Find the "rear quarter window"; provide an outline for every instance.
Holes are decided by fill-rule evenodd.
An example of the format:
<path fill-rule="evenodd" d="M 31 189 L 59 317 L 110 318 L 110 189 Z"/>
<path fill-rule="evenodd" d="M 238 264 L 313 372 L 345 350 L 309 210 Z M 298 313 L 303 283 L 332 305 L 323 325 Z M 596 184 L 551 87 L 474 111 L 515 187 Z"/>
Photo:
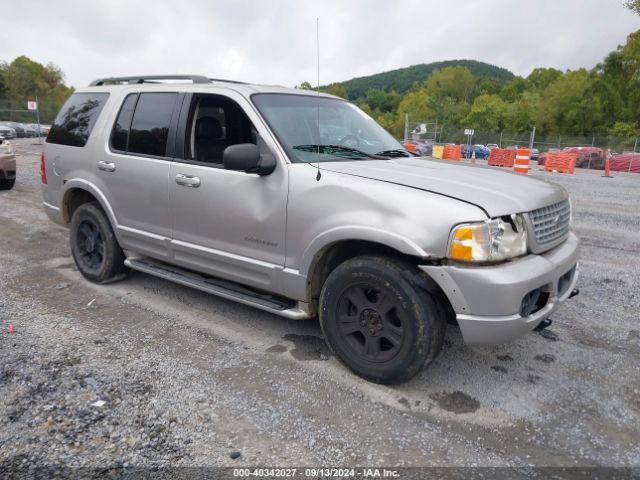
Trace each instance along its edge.
<path fill-rule="evenodd" d="M 85 146 L 97 119 L 109 96 L 109 93 L 74 93 L 63 106 L 52 125 L 46 142 L 56 144 L 78 147 Z"/>

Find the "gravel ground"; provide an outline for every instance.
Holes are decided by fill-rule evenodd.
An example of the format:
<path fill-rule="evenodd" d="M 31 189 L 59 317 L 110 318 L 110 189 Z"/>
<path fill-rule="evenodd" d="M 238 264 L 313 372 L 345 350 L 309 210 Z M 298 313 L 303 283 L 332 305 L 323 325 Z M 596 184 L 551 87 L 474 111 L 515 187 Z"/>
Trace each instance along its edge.
<path fill-rule="evenodd" d="M 556 313 L 552 327 L 540 334 L 532 333 L 510 344 L 481 348 L 465 347 L 456 328 L 448 328 L 444 350 L 435 363 L 410 382 L 391 388 L 367 383 L 348 372 L 326 349 L 316 321 L 290 321 L 142 274 L 133 273 L 124 281 L 100 287 L 82 280 L 69 254 L 67 231 L 49 222 L 40 206 L 38 147 L 32 140 L 18 140 L 18 183 L 13 191 L 0 193 L 0 319 L 5 323 L 0 338 L 0 475 L 43 465 L 98 468 L 131 467 L 280 465 L 351 466 L 365 465 L 462 467 L 467 466 L 511 467 L 521 472 L 532 466 L 581 466 L 640 467 L 640 299 L 637 286 L 640 279 L 640 175 L 615 174 L 615 178 L 602 178 L 599 172 L 580 171 L 573 175 L 533 173 L 566 186 L 573 198 L 575 230 L 583 241 L 579 286 L 583 292 Z M 7 333 L 8 322 L 15 326 L 15 333 Z"/>

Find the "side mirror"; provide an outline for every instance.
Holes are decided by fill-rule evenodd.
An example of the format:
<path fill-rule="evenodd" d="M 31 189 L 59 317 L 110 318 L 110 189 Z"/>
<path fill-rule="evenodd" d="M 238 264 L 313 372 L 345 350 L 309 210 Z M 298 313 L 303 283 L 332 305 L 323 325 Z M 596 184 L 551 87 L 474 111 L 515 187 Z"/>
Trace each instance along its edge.
<path fill-rule="evenodd" d="M 274 156 L 270 153 L 260 153 L 260 149 L 255 145 L 251 143 L 233 145 L 226 148 L 223 153 L 223 165 L 225 169 L 240 171 L 262 175 L 267 175 L 273 172 L 276 166 L 276 161 Z"/>

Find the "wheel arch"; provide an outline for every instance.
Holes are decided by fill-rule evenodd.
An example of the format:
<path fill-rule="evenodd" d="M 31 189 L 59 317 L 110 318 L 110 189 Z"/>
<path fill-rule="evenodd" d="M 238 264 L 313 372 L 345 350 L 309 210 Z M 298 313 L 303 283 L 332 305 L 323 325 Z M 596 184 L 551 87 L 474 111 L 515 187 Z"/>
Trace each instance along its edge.
<path fill-rule="evenodd" d="M 106 198 L 98 188 L 93 184 L 84 180 L 78 179 L 69 180 L 65 185 L 65 191 L 62 198 L 61 207 L 63 221 L 69 226 L 74 211 L 81 205 L 88 202 L 97 202 L 105 213 L 117 235 L 117 224 L 114 213 Z"/>
<path fill-rule="evenodd" d="M 396 240 L 392 242 L 382 242 L 379 236 L 377 241 L 369 238 L 341 238 L 327 243 L 318 249 L 305 266 L 304 274 L 306 278 L 306 287 L 305 296 L 308 302 L 311 315 L 317 314 L 318 302 L 322 287 L 327 277 L 338 265 L 352 258 L 363 255 L 387 255 L 402 259 L 411 264 L 416 266 L 427 261 L 431 257 L 411 241 L 403 242 L 399 241 L 402 237 L 390 233 L 389 238 Z M 448 304 L 448 300 L 441 288 L 428 275 L 424 274 L 426 281 L 436 295 L 443 296 Z"/>

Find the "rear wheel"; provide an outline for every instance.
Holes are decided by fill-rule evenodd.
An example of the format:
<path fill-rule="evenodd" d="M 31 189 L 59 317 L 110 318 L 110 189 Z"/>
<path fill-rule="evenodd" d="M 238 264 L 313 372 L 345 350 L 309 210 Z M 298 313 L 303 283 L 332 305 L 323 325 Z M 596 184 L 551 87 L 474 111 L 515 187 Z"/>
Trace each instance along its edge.
<path fill-rule="evenodd" d="M 15 184 L 15 178 L 11 178 L 13 179 L 0 179 L 0 190 L 9 190 L 13 188 Z"/>
<path fill-rule="evenodd" d="M 445 325 L 444 311 L 436 299 L 428 290 L 425 280 L 413 265 L 391 257 L 381 256 L 362 256 L 347 261 L 337 267 L 328 277 L 322 289 L 320 300 L 320 323 L 328 344 L 340 360 L 357 374 L 371 381 L 388 384 L 404 381 L 416 375 L 424 365 L 432 362 L 440 351 L 444 339 Z"/>
<path fill-rule="evenodd" d="M 108 219 L 98 204 L 94 202 L 83 204 L 76 209 L 72 217 L 70 233 L 70 244 L 73 257 L 78 269 L 84 277 L 95 283 L 104 283 L 118 279 L 124 276 L 128 270 L 124 264 L 125 256 L 118 243 Z"/>

